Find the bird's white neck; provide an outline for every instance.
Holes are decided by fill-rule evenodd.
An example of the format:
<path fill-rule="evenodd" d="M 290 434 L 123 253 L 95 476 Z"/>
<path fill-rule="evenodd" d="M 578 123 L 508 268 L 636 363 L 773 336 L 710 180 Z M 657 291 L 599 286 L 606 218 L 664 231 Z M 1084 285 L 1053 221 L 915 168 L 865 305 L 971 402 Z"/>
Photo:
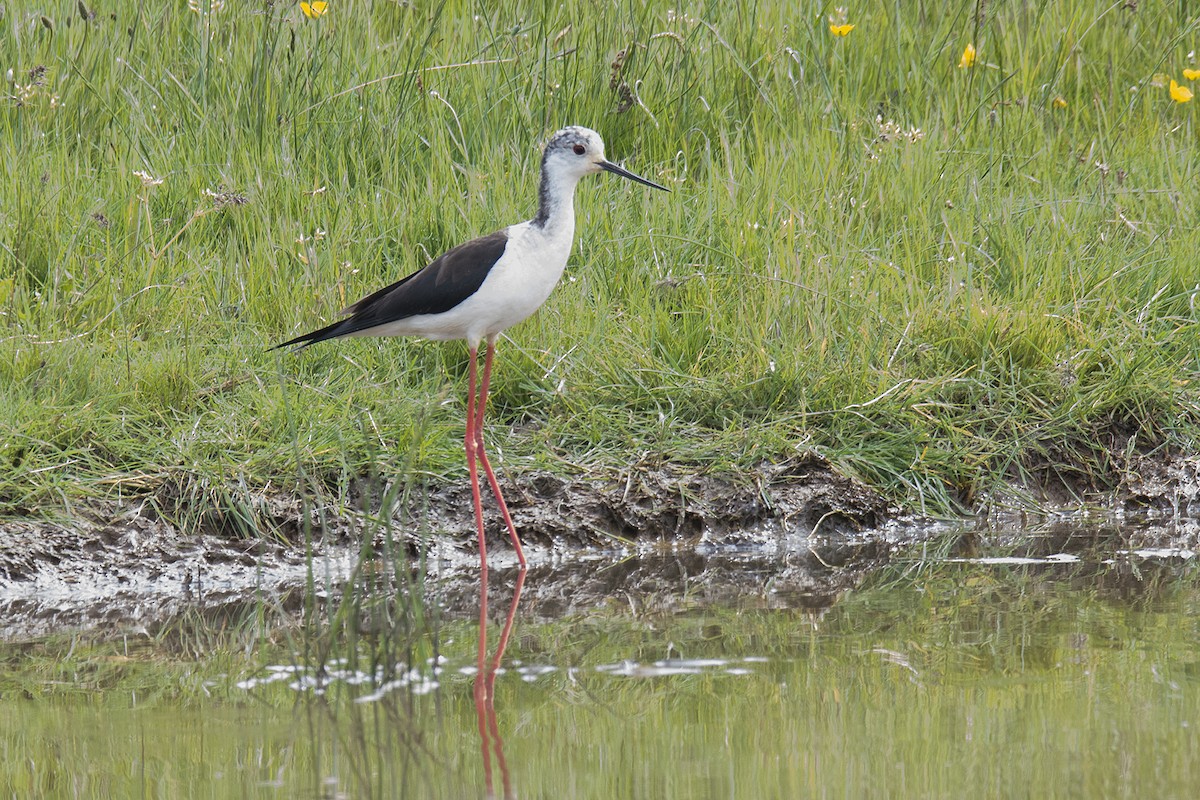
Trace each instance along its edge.
<path fill-rule="evenodd" d="M 539 190 L 539 207 L 536 215 L 531 221 L 533 225 L 544 230 L 561 226 L 569 226 L 573 229 L 574 215 L 573 202 L 575 190 L 579 180 L 579 175 L 549 170 L 543 165 Z"/>

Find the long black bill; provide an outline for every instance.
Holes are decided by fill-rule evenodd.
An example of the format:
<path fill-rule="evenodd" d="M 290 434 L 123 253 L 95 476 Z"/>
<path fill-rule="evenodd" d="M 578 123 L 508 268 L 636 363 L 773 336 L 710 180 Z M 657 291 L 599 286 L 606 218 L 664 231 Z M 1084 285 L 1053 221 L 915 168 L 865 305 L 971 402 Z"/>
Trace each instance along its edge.
<path fill-rule="evenodd" d="M 644 185 L 664 191 L 671 192 L 667 188 L 637 175 L 618 166 L 608 161 L 601 161 L 599 165 L 602 169 Z"/>

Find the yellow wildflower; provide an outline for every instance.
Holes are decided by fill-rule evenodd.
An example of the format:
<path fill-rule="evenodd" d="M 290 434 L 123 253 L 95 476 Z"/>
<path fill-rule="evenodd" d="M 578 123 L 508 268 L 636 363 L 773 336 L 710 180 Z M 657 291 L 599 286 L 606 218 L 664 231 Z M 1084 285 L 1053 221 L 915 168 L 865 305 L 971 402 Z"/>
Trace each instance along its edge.
<path fill-rule="evenodd" d="M 1065 109 L 1068 105 L 1067 101 L 1061 96 L 1056 96 L 1052 102 L 1053 108 L 1058 109 Z"/>
<path fill-rule="evenodd" d="M 972 67 L 976 59 L 976 50 L 973 44 L 968 43 L 964 49 L 958 65 L 960 69 Z"/>
<path fill-rule="evenodd" d="M 1150 86 L 1156 88 L 1167 88 L 1170 77 L 1164 73 L 1154 73 L 1151 78 L 1150 82 Z"/>
<path fill-rule="evenodd" d="M 1186 103 L 1193 99 L 1193 92 L 1186 87 L 1179 85 L 1173 78 L 1170 82 L 1169 92 L 1172 99 L 1178 103 Z"/>
<path fill-rule="evenodd" d="M 301 2 L 300 6 L 303 13 L 308 19 L 315 19 L 325 14 L 328 8 L 328 3 L 323 0 L 315 0 L 312 2 Z"/>
<path fill-rule="evenodd" d="M 1185 68 L 1183 71 L 1183 77 L 1187 80 L 1192 81 L 1200 79 L 1200 69 L 1189 69 Z"/>
<path fill-rule="evenodd" d="M 830 24 L 829 28 L 832 34 L 837 37 L 845 37 L 854 29 L 855 25 L 853 24 L 839 24 L 841 25 Z"/>

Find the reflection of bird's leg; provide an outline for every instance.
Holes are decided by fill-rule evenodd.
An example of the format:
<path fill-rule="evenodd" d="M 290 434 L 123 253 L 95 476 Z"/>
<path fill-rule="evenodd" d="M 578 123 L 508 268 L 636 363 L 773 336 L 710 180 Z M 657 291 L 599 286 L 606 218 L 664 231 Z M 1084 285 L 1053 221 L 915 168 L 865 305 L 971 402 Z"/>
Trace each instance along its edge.
<path fill-rule="evenodd" d="M 493 705 L 490 700 L 486 664 L 487 639 L 486 626 L 487 591 L 486 582 L 481 585 L 481 614 L 478 639 L 478 649 L 477 668 L 473 690 L 478 729 L 480 737 L 484 774 L 488 798 L 493 796 L 493 783 L 489 735 L 489 727 L 495 729 Z"/>
<path fill-rule="evenodd" d="M 494 688 L 497 671 L 500 665 L 511 634 L 527 571 L 523 568 L 518 571 L 513 597 L 498 644 L 497 649 L 488 671 L 485 696 L 488 722 L 500 772 L 503 789 L 503 796 L 506 800 L 513 797 L 509 772 L 503 748 L 503 742 L 499 732 L 494 702 Z M 492 786 L 489 780 L 489 792 Z"/>

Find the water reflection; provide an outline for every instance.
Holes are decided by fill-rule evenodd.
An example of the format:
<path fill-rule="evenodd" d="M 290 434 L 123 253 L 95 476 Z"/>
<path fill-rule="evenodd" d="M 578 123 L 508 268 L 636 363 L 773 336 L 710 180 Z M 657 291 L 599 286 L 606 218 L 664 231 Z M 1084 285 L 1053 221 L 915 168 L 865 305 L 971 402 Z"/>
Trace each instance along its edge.
<path fill-rule="evenodd" d="M 145 657 L 115 647 L 92 656 L 74 643 L 37 661 L 37 647 L 8 648 L 0 688 L 0 774 L 11 776 L 12 796 L 110 796 L 437 798 L 497 797 L 861 797 L 886 793 L 913 797 L 1018 796 L 1070 787 L 1080 797 L 1191 796 L 1200 778 L 1200 669 L 1195 652 L 1200 631 L 1200 541 L 1149 537 L 1129 529 L 951 533 L 918 546 L 835 566 L 830 552 L 657 552 L 624 558 L 614 554 L 534 566 L 530 575 L 496 569 L 486 590 L 472 574 L 469 593 L 443 578 L 412 589 L 424 604 L 402 603 L 395 584 L 372 583 L 333 636 L 224 649 L 209 666 L 163 654 L 172 637 L 159 637 Z M 189 642 L 213 635 L 190 629 Z M 157 776 L 149 789 L 139 774 Z"/>
<path fill-rule="evenodd" d="M 512 598 L 495 653 L 489 661 L 487 654 L 488 602 L 488 583 L 486 570 L 480 581 L 480 614 L 478 635 L 477 664 L 473 690 L 477 722 L 480 740 L 485 783 L 488 798 L 495 797 L 492 762 L 493 751 L 500 772 L 503 797 L 507 800 L 515 796 L 512 791 L 511 779 L 497 720 L 495 705 L 495 684 L 498 671 L 508 644 L 527 573 L 525 569 L 518 570 Z"/>
<path fill-rule="evenodd" d="M 844 593 L 860 585 L 861 581 L 884 565 L 890 557 L 890 550 L 876 541 L 862 545 L 804 549 L 800 551 L 749 549 L 711 550 L 673 550 L 630 553 L 594 552 L 531 564 L 523 611 L 525 619 L 550 620 L 591 615 L 601 608 L 637 615 L 677 613 L 710 606 L 730 606 L 803 610 L 819 613 L 833 606 Z M 429 584 L 450 616 L 465 619 L 474 615 L 479 596 L 476 571 L 466 569 L 429 577 Z M 513 580 L 516 570 L 492 570 L 501 580 Z"/>

